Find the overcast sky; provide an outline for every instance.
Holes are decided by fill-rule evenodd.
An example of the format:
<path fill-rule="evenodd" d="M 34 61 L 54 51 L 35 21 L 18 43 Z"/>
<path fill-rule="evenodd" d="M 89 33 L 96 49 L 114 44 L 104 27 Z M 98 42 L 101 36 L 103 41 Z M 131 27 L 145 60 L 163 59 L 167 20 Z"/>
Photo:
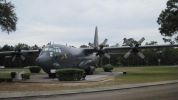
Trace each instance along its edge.
<path fill-rule="evenodd" d="M 133 38 L 137 40 L 144 36 L 147 42 L 154 40 L 159 42 L 159 44 L 163 44 L 162 37 L 158 31 L 159 26 L 156 21 L 158 17 L 162 10 L 166 8 L 166 4 L 167 0 L 6 0 L 12 2 L 15 6 L 15 11 L 19 20 L 17 24 L 17 31 L 9 34 L 0 31 L 0 44 L 1 46 L 5 44 L 13 45 L 19 43 L 25 43 L 31 45 L 37 44 L 41 46 L 51 41 L 53 43 L 66 44 L 77 46 L 84 44 L 88 44 L 88 42 L 93 42 L 95 26 L 98 26 L 100 43 L 105 39 L 103 38 L 108 38 L 108 43 L 111 45 L 117 43 L 122 44 L 124 38 Z"/>

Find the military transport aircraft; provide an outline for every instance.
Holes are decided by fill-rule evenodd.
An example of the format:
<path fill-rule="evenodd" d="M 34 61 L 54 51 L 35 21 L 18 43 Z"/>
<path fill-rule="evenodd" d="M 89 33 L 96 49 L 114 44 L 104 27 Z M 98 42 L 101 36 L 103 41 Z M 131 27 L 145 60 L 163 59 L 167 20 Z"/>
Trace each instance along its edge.
<path fill-rule="evenodd" d="M 106 44 L 108 40 L 106 39 L 100 44 L 99 45 L 98 36 L 98 30 L 96 26 L 95 30 L 94 43 L 89 43 L 90 48 L 76 48 L 58 44 L 52 44 L 50 43 L 45 46 L 40 53 L 36 60 L 39 65 L 40 66 L 41 66 L 44 71 L 50 75 L 51 73 L 51 69 L 57 69 L 69 67 L 77 67 L 81 68 L 85 70 L 87 74 L 92 74 L 98 65 L 99 60 L 103 57 L 105 57 L 109 59 L 111 54 L 125 54 L 124 57 L 124 58 L 128 58 L 130 54 L 135 53 L 133 54 L 137 54 L 140 58 L 144 59 L 145 57 L 141 51 L 141 49 L 150 48 L 157 48 L 174 47 L 178 47 L 178 45 L 151 45 L 141 46 L 141 43 L 146 39 L 142 38 L 138 41 L 131 42 L 125 39 L 124 42 L 127 45 L 119 47 L 119 46 L 106 47 Z M 0 55 L 15 55 L 11 58 L 13 62 L 17 55 L 18 56 L 22 58 L 22 60 L 26 58 L 21 54 L 31 52 L 39 52 L 39 50 L 19 50 L 17 51 L 10 51 L 0 52 Z"/>

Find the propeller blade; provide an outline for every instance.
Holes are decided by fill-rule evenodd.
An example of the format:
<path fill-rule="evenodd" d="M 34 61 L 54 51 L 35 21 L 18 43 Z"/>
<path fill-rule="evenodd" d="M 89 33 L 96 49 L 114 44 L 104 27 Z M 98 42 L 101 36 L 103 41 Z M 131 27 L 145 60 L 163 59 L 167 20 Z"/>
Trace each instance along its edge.
<path fill-rule="evenodd" d="M 25 58 L 22 54 L 20 57 L 24 62 Z"/>
<path fill-rule="evenodd" d="M 128 51 L 124 56 L 125 59 L 127 59 L 130 55 L 132 51 L 132 49 Z"/>
<path fill-rule="evenodd" d="M 139 46 L 145 39 L 143 36 L 138 42 Z"/>
<path fill-rule="evenodd" d="M 104 43 L 99 44 L 102 46 L 105 46 L 108 40 L 109 39 L 105 39 L 103 42 Z"/>
<path fill-rule="evenodd" d="M 136 54 L 142 59 L 146 58 L 145 57 L 143 53 L 139 52 Z"/>
<path fill-rule="evenodd" d="M 110 55 L 106 53 L 105 52 L 104 57 L 105 57 L 109 59 L 110 59 Z"/>
<path fill-rule="evenodd" d="M 123 44 L 123 46 L 128 46 L 133 43 L 128 39 L 124 38 L 123 41 L 124 39 Z"/>
<path fill-rule="evenodd" d="M 16 58 L 16 54 L 12 59 L 12 62 L 14 62 Z"/>
<path fill-rule="evenodd" d="M 94 43 L 94 47 L 98 49 L 99 44 L 98 35 L 98 30 L 96 25 L 95 32 Z"/>

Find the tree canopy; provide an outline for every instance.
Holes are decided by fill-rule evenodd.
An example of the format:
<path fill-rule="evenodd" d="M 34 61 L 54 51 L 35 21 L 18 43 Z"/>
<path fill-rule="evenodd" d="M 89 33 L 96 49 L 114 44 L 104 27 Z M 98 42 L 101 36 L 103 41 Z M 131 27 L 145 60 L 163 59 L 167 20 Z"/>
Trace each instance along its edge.
<path fill-rule="evenodd" d="M 145 45 L 157 45 L 158 42 L 156 41 L 149 41 L 151 42 L 146 42 Z"/>
<path fill-rule="evenodd" d="M 16 31 L 16 25 L 17 21 L 18 17 L 17 19 L 15 12 L 14 11 L 14 5 L 10 2 L 6 2 L 6 0 L 0 0 L 0 26 L 2 31 L 8 32 L 9 35 L 9 32 Z"/>
<path fill-rule="evenodd" d="M 178 41 L 178 33 L 177 35 L 178 31 L 178 0 L 168 0 L 166 9 L 162 11 L 158 18 L 157 23 L 162 26 L 159 28 L 161 35 L 165 36 L 166 38 L 163 39 L 165 42 Z"/>

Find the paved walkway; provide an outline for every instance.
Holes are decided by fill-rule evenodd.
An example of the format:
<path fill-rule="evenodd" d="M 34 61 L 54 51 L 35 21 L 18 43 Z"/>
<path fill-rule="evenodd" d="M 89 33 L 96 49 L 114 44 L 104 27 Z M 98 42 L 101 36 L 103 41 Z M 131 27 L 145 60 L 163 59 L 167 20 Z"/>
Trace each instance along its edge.
<path fill-rule="evenodd" d="M 114 76 L 123 75 L 123 72 L 102 72 L 97 74 L 91 75 L 87 75 L 85 79 L 85 80 L 80 81 L 75 81 L 76 84 L 78 82 L 78 83 L 85 82 L 95 82 L 102 81 L 106 79 L 111 76 Z M 58 79 L 57 78 L 53 79 L 49 78 L 47 74 L 32 74 L 30 79 L 28 80 L 23 81 L 23 82 L 32 83 L 59 83 Z"/>
<path fill-rule="evenodd" d="M 12 98 L 27 97 L 34 97 L 41 96 L 56 95 L 65 95 L 86 93 L 97 92 L 106 91 L 119 90 L 128 89 L 135 88 L 146 87 L 159 85 L 172 84 L 178 83 L 178 80 L 172 80 L 174 81 L 170 81 L 156 82 L 149 83 L 135 84 L 119 85 L 107 87 L 90 88 L 82 89 L 67 90 L 53 91 L 39 91 L 33 92 L 35 91 L 27 92 L 7 92 L 9 91 L 5 92 L 0 92 L 0 99 L 5 98 Z"/>
<path fill-rule="evenodd" d="M 60 83 L 60 82 L 57 78 L 53 79 L 47 77 L 49 76 L 46 74 L 35 74 L 34 76 L 33 74 L 29 80 L 22 81 L 22 82 L 33 83 Z M 81 83 L 82 82 L 95 82 L 104 80 L 110 76 L 111 75 L 104 74 L 100 74 L 102 75 L 87 75 L 85 79 L 86 80 L 79 81 L 75 81 L 75 84 L 77 82 Z"/>

